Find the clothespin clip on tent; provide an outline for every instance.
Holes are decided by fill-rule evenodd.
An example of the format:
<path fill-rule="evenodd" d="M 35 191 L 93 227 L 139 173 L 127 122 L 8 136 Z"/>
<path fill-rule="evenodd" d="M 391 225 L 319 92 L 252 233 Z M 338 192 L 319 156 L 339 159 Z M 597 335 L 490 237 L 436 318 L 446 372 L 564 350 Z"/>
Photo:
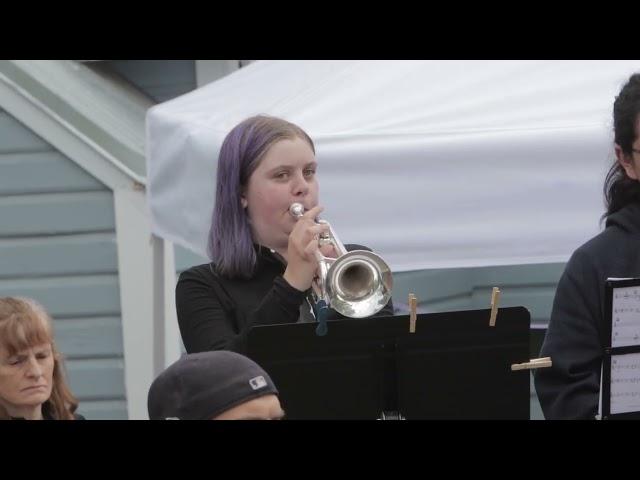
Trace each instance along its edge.
<path fill-rule="evenodd" d="M 492 327 L 494 327 L 496 323 L 500 294 L 501 293 L 498 287 L 493 287 L 491 299 L 491 311 L 489 325 Z"/>
<path fill-rule="evenodd" d="M 409 296 L 410 319 L 409 333 L 415 333 L 417 314 L 417 298 L 414 294 L 410 293 Z"/>

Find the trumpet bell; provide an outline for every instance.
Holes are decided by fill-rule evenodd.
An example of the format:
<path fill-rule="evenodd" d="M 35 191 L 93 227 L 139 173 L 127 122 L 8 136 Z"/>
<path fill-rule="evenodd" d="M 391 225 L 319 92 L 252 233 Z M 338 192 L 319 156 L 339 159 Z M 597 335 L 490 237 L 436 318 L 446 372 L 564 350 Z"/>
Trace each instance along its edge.
<path fill-rule="evenodd" d="M 388 302 L 391 297 L 393 281 L 391 271 L 389 267 L 380 256 L 365 250 L 354 250 L 337 257 L 328 270 L 325 284 L 331 307 L 343 315 L 352 318 L 363 318 L 379 312 Z"/>

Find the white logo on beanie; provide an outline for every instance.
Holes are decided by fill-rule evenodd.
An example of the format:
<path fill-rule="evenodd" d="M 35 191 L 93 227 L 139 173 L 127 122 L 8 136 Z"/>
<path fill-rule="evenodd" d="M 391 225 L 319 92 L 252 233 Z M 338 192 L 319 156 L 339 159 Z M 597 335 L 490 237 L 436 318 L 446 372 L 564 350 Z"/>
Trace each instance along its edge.
<path fill-rule="evenodd" d="M 267 383 L 263 376 L 258 376 L 249 380 L 249 384 L 250 384 L 253 390 L 257 390 L 266 386 L 267 386 Z"/>

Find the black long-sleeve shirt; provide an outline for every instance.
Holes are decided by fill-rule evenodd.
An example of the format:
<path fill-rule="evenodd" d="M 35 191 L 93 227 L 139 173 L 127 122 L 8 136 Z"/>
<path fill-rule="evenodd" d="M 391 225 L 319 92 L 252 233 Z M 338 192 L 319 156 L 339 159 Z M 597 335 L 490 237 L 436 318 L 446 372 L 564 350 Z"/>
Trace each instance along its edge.
<path fill-rule="evenodd" d="M 604 231 L 576 250 L 570 259 L 558 284 L 554 300 L 550 322 L 540 354 L 541 357 L 551 356 L 553 367 L 538 369 L 534 375 L 536 391 L 546 419 L 593 419 L 597 413 L 600 387 L 600 372 L 608 329 L 605 323 L 605 280 L 610 277 L 623 278 L 640 276 L 640 204 L 634 202 L 608 217 Z"/>
<path fill-rule="evenodd" d="M 254 274 L 250 279 L 228 279 L 216 273 L 212 263 L 192 267 L 181 274 L 176 289 L 176 304 L 179 326 L 184 345 L 188 353 L 212 350 L 231 350 L 244 353 L 246 337 L 252 326 L 282 323 L 294 323 L 299 321 L 312 320 L 311 305 L 307 300 L 310 290 L 302 292 L 289 285 L 282 277 L 286 267 L 282 261 L 267 248 L 256 248 L 257 262 Z M 393 315 L 393 305 L 391 300 L 377 315 Z M 344 245 L 347 251 L 369 249 L 359 245 Z M 328 319 L 345 318 L 338 313 L 329 308 Z"/>

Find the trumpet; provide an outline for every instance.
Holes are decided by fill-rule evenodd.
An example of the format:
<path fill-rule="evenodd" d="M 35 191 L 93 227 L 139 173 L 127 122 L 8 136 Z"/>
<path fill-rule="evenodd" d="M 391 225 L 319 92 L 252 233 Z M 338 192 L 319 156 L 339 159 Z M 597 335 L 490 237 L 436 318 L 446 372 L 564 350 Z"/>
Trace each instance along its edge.
<path fill-rule="evenodd" d="M 346 317 L 355 318 L 367 317 L 379 312 L 388 302 L 391 296 L 393 282 L 390 268 L 381 257 L 369 251 L 363 250 L 355 250 L 347 252 L 344 246 L 329 223 L 325 220 L 315 219 L 316 223 L 329 224 L 329 231 L 320 235 L 318 239 L 319 246 L 332 244 L 338 254 L 337 258 L 325 257 L 320 251 L 316 251 L 316 255 L 319 265 L 319 274 L 315 281 L 314 292 L 317 301 L 324 301 L 329 306 Z M 299 219 L 304 213 L 304 206 L 299 203 L 293 203 L 289 209 L 291 215 Z"/>

